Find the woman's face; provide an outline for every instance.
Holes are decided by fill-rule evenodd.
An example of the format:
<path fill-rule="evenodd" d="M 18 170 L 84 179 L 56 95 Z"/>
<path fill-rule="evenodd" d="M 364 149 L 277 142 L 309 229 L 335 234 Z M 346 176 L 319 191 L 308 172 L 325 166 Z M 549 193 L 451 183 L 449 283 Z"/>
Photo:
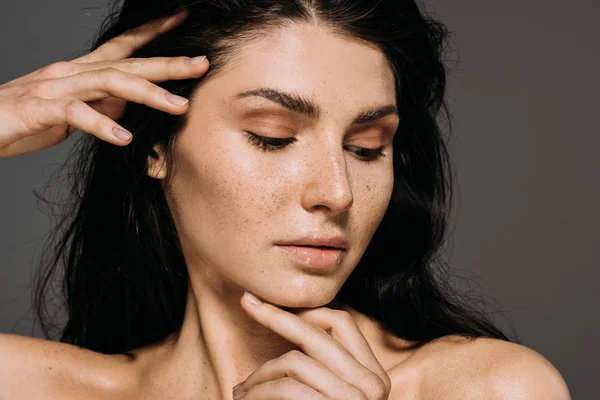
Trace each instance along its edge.
<path fill-rule="evenodd" d="M 388 107 L 381 118 L 365 118 L 357 123 L 355 118 L 374 116 L 365 112 L 396 104 L 393 74 L 382 53 L 373 47 L 333 35 L 325 29 L 303 24 L 294 25 L 245 44 L 238 56 L 196 92 L 188 113 L 188 122 L 175 143 L 171 182 L 165 188 L 183 248 L 192 282 L 202 282 L 222 296 L 247 290 L 270 302 L 286 307 L 318 307 L 331 302 L 364 253 L 388 206 L 393 186 L 392 140 L 399 123 L 398 114 Z M 294 260 L 277 243 L 298 239 L 313 234 L 344 237 L 348 244 L 338 264 L 332 268 L 312 269 Z M 248 140 L 247 131 L 258 135 L 281 139 L 291 139 L 292 143 L 271 151 L 265 151 Z M 383 146 L 383 156 L 377 158 L 377 151 L 360 149 L 377 149 Z M 239 94 L 261 89 L 257 94 Z"/>

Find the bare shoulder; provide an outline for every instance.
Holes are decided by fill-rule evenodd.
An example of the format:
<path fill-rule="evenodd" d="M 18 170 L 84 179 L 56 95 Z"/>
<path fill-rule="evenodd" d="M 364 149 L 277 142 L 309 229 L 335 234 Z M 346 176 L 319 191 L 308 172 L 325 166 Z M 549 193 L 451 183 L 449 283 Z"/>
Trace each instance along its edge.
<path fill-rule="evenodd" d="M 131 373 L 133 369 L 128 367 L 127 357 L 119 355 L 107 355 L 95 352 L 72 345 L 42 339 L 10 334 L 0 334 L 0 400 L 17 399 L 49 399 L 54 398 L 69 399 L 82 398 L 91 399 L 126 398 L 132 380 Z"/>
<path fill-rule="evenodd" d="M 479 399 L 498 400 L 521 399 L 534 400 L 571 400 L 566 383 L 559 372 L 545 357 L 530 348 L 517 344 L 490 338 L 469 339 L 461 336 L 447 336 L 427 344 L 415 351 L 413 355 L 388 371 L 393 385 L 389 400 L 459 400 Z"/>

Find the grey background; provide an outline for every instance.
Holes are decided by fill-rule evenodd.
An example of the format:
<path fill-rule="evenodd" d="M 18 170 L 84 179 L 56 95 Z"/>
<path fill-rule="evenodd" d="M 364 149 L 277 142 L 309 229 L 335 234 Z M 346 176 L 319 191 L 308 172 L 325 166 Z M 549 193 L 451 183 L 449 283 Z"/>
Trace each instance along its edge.
<path fill-rule="evenodd" d="M 453 147 L 459 185 L 453 219 L 455 224 L 454 239 L 449 245 L 452 265 L 460 275 L 477 279 L 484 297 L 496 299 L 506 312 L 497 321 L 503 327 L 514 326 L 520 340 L 549 359 L 564 376 L 574 399 L 595 399 L 592 384 L 598 369 L 600 321 L 598 309 L 600 273 L 598 263 L 600 212 L 599 166 L 600 137 L 597 124 L 600 59 L 598 52 L 600 4 L 596 1 L 529 1 L 433 0 L 428 8 L 454 32 L 455 52 L 449 86 L 450 103 L 455 125 Z M 30 281 L 50 220 L 37 209 L 33 190 L 42 188 L 56 165 L 62 161 L 73 141 L 67 141 L 52 149 L 0 161 L 0 331 L 32 335 L 30 308 Z M 32 0 L 25 2 L 2 2 L 0 9 L 1 84 L 55 61 L 72 59 L 86 50 L 101 20 L 105 1 L 75 0 L 52 1 Z"/>

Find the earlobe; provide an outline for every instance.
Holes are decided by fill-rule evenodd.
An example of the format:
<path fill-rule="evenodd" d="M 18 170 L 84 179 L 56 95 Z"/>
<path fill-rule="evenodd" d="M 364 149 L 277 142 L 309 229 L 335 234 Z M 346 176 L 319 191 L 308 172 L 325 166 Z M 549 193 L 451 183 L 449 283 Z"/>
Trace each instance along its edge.
<path fill-rule="evenodd" d="M 147 163 L 147 174 L 151 177 L 157 179 L 164 179 L 167 175 L 167 171 L 166 160 L 164 156 L 164 150 L 162 145 L 156 143 L 153 148 L 158 157 L 154 157 L 151 155 L 148 156 Z"/>

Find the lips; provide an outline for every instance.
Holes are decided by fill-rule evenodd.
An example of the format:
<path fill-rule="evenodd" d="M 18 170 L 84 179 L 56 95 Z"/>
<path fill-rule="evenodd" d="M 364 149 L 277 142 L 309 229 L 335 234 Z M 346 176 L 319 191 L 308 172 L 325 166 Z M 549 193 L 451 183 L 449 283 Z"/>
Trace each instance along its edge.
<path fill-rule="evenodd" d="M 348 243 L 346 239 L 340 235 L 333 235 L 311 234 L 298 239 L 295 239 L 278 243 L 276 245 L 288 246 L 309 247 L 324 248 L 345 249 L 348 247 Z"/>
<path fill-rule="evenodd" d="M 303 267 L 310 267 L 321 270 L 335 268 L 340 262 L 346 250 L 325 246 L 310 246 L 304 245 L 300 246 L 294 245 L 278 245 L 277 247 L 288 255 L 298 264 Z"/>
<path fill-rule="evenodd" d="M 321 246 L 303 245 L 296 245 L 294 246 L 301 247 L 310 247 L 314 248 L 331 249 L 336 249 L 341 250 L 341 248 L 329 246 Z"/>

